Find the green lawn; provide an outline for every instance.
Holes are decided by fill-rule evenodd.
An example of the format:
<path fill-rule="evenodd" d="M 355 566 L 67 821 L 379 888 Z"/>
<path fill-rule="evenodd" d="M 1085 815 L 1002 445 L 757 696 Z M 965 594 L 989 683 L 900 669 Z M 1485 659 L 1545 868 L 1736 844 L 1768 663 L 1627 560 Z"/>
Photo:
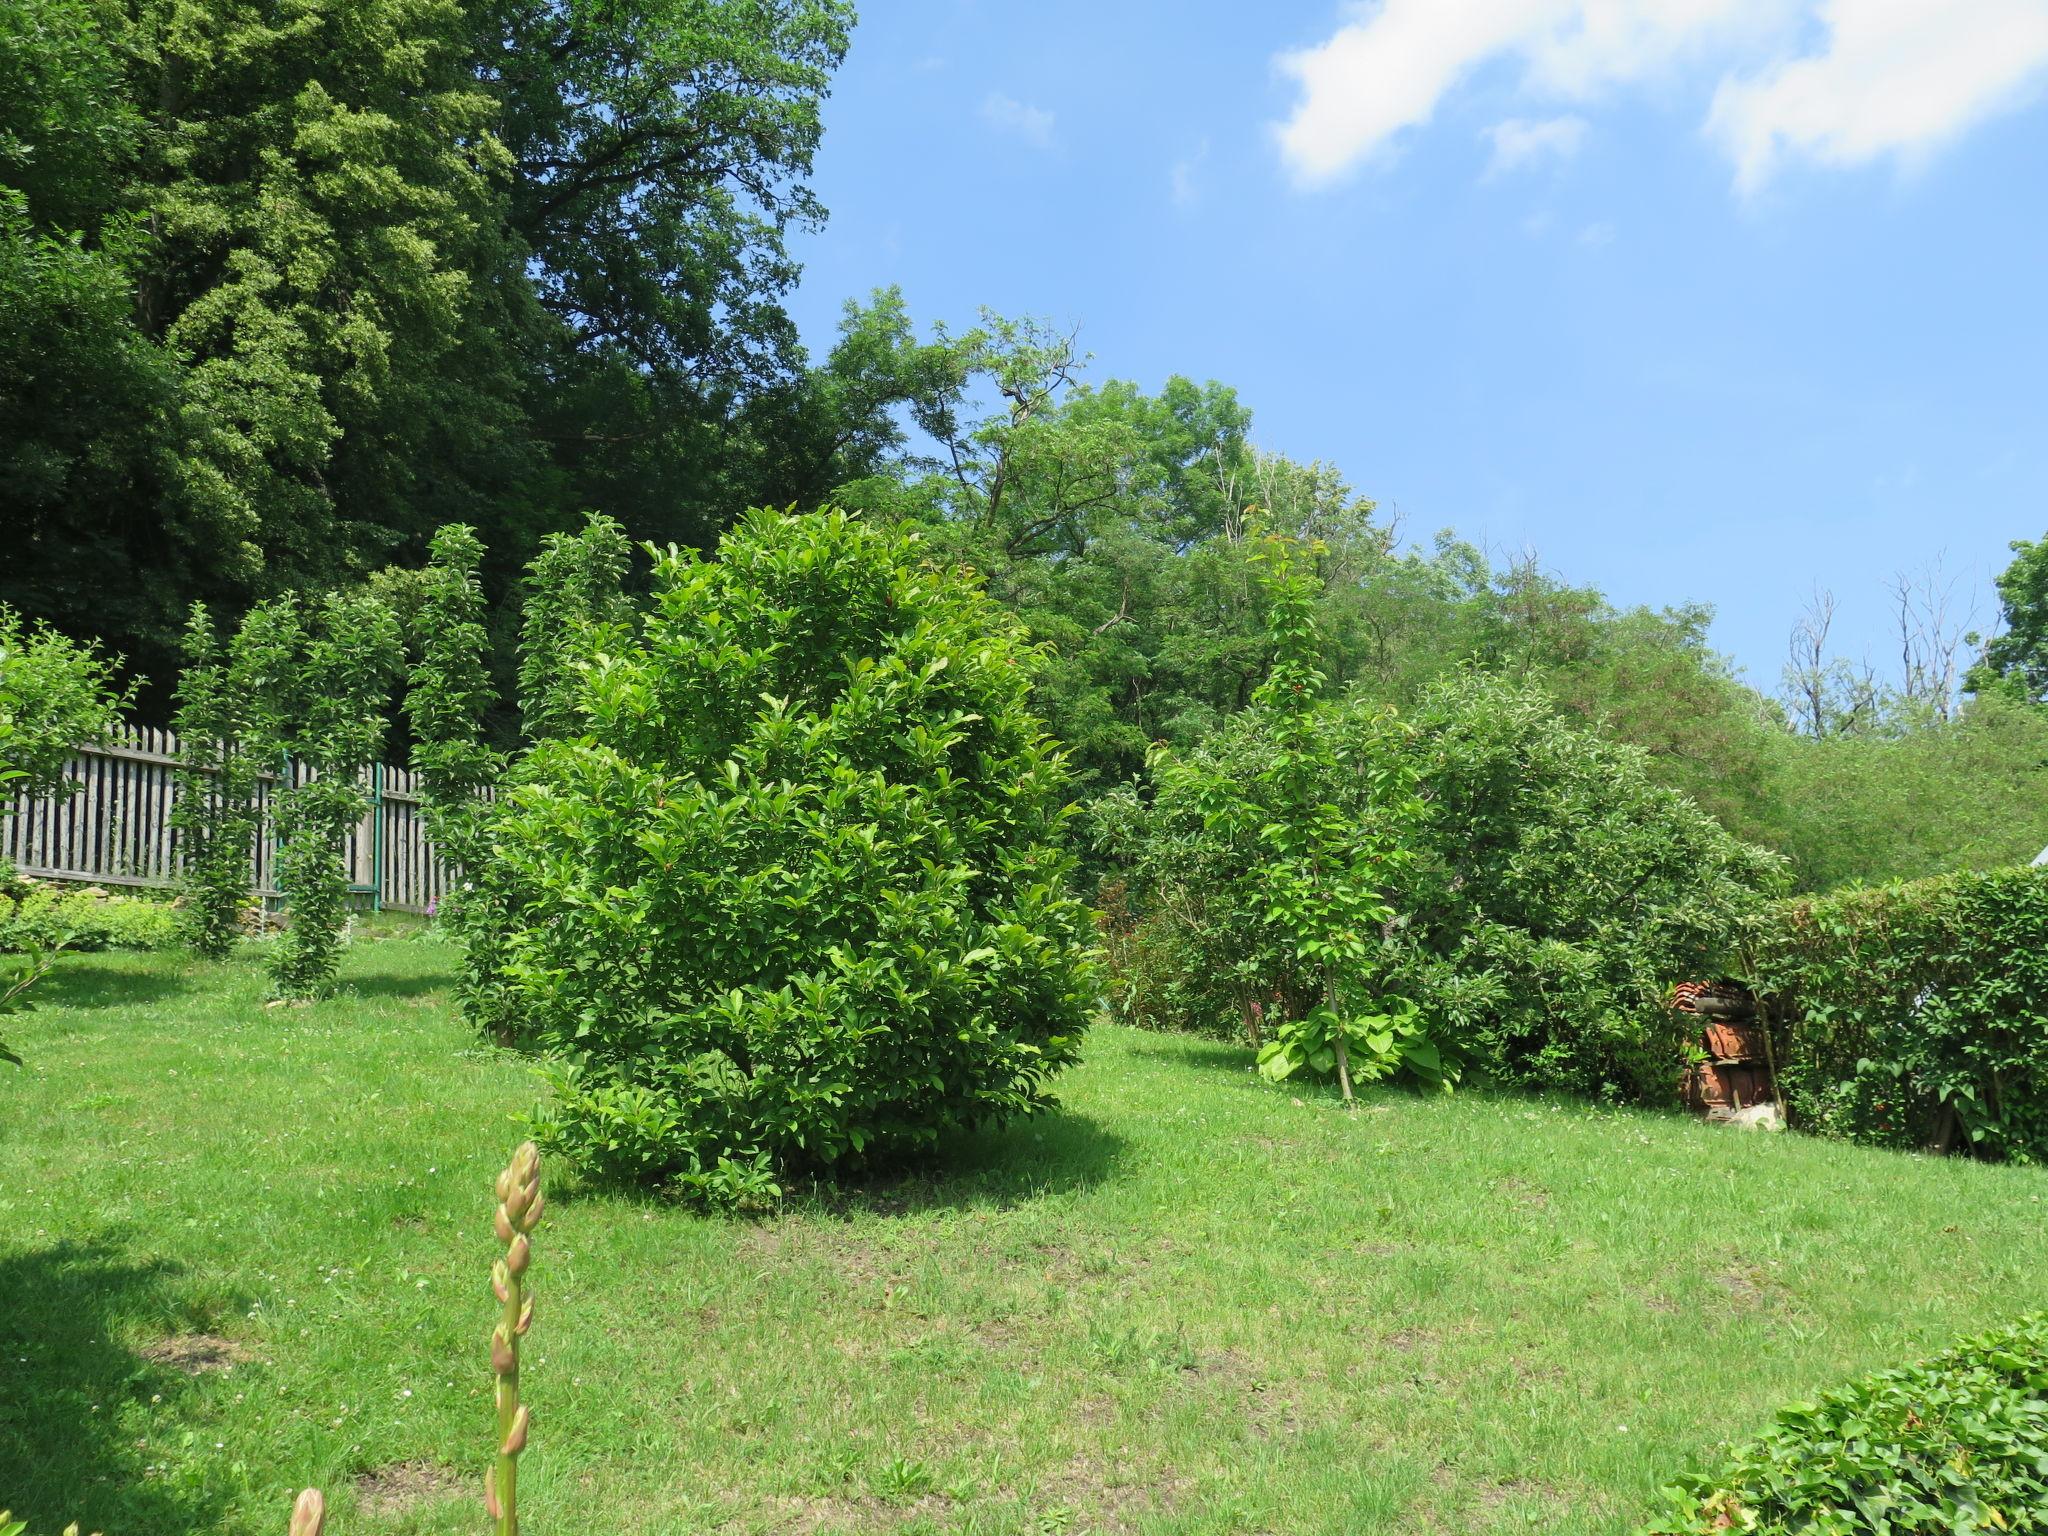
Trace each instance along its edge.
<path fill-rule="evenodd" d="M 655 1201 L 580 1193 L 552 1169 L 525 1386 L 537 1429 L 520 1478 L 528 1530 L 547 1532 L 1627 1532 L 1662 1480 L 1790 1398 L 2048 1302 L 2048 1175 L 1703 1128 L 1669 1117 L 1472 1094 L 1448 1101 L 1384 1095 L 1347 1114 L 1325 1094 L 1268 1088 L 1225 1046 L 1103 1028 L 1053 1117 L 958 1146 L 948 1172 L 810 1200 L 761 1223 L 703 1218 Z M 354 949 L 346 998 L 304 1010 L 264 1010 L 259 968 L 126 955 L 69 958 L 10 1037 L 30 1063 L 0 1083 L 0 1497 L 46 1536 L 74 1517 L 117 1536 L 279 1531 L 297 1486 L 325 1486 L 336 1532 L 482 1530 L 474 1491 L 488 1452 L 489 1187 L 535 1089 L 520 1061 L 479 1045 L 450 1012 L 447 949 L 397 939 Z M 233 1346 L 210 1361 L 180 1360 L 198 1333 Z"/>

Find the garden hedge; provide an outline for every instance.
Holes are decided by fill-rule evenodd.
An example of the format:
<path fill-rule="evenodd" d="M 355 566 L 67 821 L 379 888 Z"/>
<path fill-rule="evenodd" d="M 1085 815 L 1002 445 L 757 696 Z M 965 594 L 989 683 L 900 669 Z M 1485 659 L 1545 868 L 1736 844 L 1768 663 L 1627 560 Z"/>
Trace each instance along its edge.
<path fill-rule="evenodd" d="M 1779 1078 L 1794 1123 L 1810 1131 L 1880 1145 L 1966 1150 L 1976 1156 L 2031 1162 L 2048 1161 L 2048 869 L 2009 868 L 1957 874 L 1774 904 L 1751 925 L 1749 972 L 1771 1011 L 1780 1051 Z"/>
<path fill-rule="evenodd" d="M 2035 1314 L 2008 1328 L 1969 1339 L 1924 1362 L 1867 1376 L 1807 1402 L 1788 1404 L 1760 1437 L 1734 1452 L 1722 1470 L 1687 1477 L 1667 1492 L 1667 1510 L 1642 1536 L 1703 1536 L 1728 1530 L 1770 1536 L 1948 1536 L 1965 1531 L 2030 1536 L 2048 1533 L 2048 1314 Z"/>

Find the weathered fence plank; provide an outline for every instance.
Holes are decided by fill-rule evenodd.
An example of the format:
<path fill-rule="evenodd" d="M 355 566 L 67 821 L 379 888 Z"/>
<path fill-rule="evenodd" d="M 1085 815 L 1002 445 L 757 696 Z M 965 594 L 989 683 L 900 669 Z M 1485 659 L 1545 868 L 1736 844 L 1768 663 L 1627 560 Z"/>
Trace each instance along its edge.
<path fill-rule="evenodd" d="M 53 801 L 17 797 L 0 817 L 0 859 L 37 878 L 137 887 L 170 886 L 177 878 L 181 859 L 170 817 L 177 797 L 178 741 L 169 730 L 126 726 L 107 741 L 78 749 L 67 766 L 67 775 L 81 786 L 70 797 Z M 448 886 L 449 873 L 426 838 L 417 784 L 409 770 L 387 766 L 371 771 L 364 786 L 371 792 L 371 809 L 349 839 L 343 854 L 359 892 L 385 909 L 426 913 Z M 263 775 L 256 788 L 261 830 L 252 849 L 252 884 L 258 895 L 275 899 L 275 852 L 269 812 L 275 775 Z M 291 765 L 295 783 L 303 770 Z"/>

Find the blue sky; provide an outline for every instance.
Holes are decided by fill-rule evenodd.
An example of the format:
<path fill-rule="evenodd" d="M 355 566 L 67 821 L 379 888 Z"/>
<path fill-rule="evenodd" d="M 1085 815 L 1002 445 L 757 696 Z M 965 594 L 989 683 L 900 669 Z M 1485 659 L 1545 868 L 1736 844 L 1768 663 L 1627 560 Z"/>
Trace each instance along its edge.
<path fill-rule="evenodd" d="M 1627 603 L 1713 602 L 1716 642 L 1764 686 L 1775 686 L 1789 628 L 1817 582 L 1840 597 L 1839 648 L 1886 664 L 1889 579 L 1938 559 L 1994 613 L 1987 584 L 2011 539 L 2048 533 L 2048 0 L 1393 0 L 1364 5 L 1143 0 L 870 0 L 828 108 L 816 185 L 833 218 L 798 247 L 807 270 L 795 311 L 813 348 L 827 346 L 843 299 L 897 282 L 920 320 L 970 324 L 980 306 L 1078 324 L 1098 377 L 1222 379 L 1253 409 L 1262 446 L 1335 463 L 1418 538 L 1447 526 L 1505 553 L 1533 547 L 1551 569 Z"/>

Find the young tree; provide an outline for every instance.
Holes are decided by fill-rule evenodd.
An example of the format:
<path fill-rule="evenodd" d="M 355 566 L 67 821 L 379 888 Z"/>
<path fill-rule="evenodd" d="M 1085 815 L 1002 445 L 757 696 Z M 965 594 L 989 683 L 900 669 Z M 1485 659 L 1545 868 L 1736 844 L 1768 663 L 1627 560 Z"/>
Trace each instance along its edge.
<path fill-rule="evenodd" d="M 360 593 L 331 593 L 313 603 L 283 596 L 252 609 L 238 637 L 236 662 L 252 682 L 251 739 L 282 774 L 271 807 L 279 842 L 277 878 L 291 918 L 271 954 L 272 982 L 280 998 L 309 999 L 331 990 L 347 921 L 350 876 L 344 858 L 344 840 L 370 808 L 361 777 L 378 756 L 385 734 L 384 702 L 401 650 L 396 623 L 385 604 Z"/>
<path fill-rule="evenodd" d="M 1325 703 L 1316 610 L 1320 586 L 1310 567 L 1318 548 L 1266 533 L 1253 554 L 1266 592 L 1273 665 L 1219 749 L 1157 759 L 1157 817 L 1164 828 L 1200 816 L 1190 862 L 1175 873 L 1208 886 L 1218 941 L 1233 950 L 1247 1008 L 1273 1009 L 1273 1034 L 1259 1047 L 1260 1070 L 1275 1081 L 1301 1071 L 1334 1072 L 1346 1103 L 1357 1079 L 1376 1079 L 1404 1070 L 1440 1083 L 1452 1076 L 1438 1048 L 1414 1022 L 1414 1005 L 1387 993 L 1387 926 L 1397 917 L 1393 890 L 1412 853 L 1408 833 L 1423 811 L 1407 755 L 1386 740 L 1403 729 L 1388 713 L 1341 710 Z"/>
<path fill-rule="evenodd" d="M 472 528 L 452 524 L 435 535 L 432 561 L 421 583 L 413 623 L 416 659 L 409 675 L 406 708 L 414 735 L 413 764 L 418 774 L 427 833 L 441 859 L 451 867 L 452 882 L 436 909 L 441 923 L 465 945 L 465 965 L 460 991 L 464 1013 L 474 1025 L 495 1035 L 505 1034 L 505 1005 L 493 945 L 502 941 L 502 926 L 489 915 L 495 894 L 485 877 L 491 793 L 504 771 L 506 757 L 485 742 L 485 719 L 495 699 L 488 672 L 483 593 L 476 572 L 484 551 Z"/>
<path fill-rule="evenodd" d="M 478 841 L 487 811 L 486 794 L 503 770 L 504 757 L 485 742 L 485 719 L 496 698 L 489 679 L 483 592 L 477 575 L 484 549 L 473 528 L 453 523 L 437 532 L 413 620 L 415 661 L 409 673 L 405 708 L 413 731 L 413 767 L 419 775 L 427 834 L 443 858 L 458 868 L 472 868 L 478 861 Z"/>
<path fill-rule="evenodd" d="M 249 745 L 251 682 L 244 669 L 232 665 L 219 640 L 205 605 L 193 604 L 184 641 L 184 664 L 176 690 L 175 730 L 181 758 L 172 818 L 181 854 L 182 921 L 189 942 L 201 954 L 217 958 L 229 953 L 240 930 L 242 911 L 250 899 L 253 844 L 259 825 L 256 797 L 259 764 Z"/>
<path fill-rule="evenodd" d="M 90 645 L 80 645 L 44 624 L 26 622 L 13 610 L 0 603 L 0 794 L 39 798 L 69 795 L 76 788 L 63 771 L 74 749 L 104 736 L 117 724 L 135 688 L 116 686 L 113 664 Z"/>
<path fill-rule="evenodd" d="M 520 646 L 518 685 L 523 735 L 532 742 L 568 733 L 575 721 L 576 668 L 591 659 L 590 635 L 628 625 L 633 613 L 622 587 L 631 561 L 631 546 L 616 520 L 593 512 L 579 533 L 551 535 L 528 569 Z"/>

